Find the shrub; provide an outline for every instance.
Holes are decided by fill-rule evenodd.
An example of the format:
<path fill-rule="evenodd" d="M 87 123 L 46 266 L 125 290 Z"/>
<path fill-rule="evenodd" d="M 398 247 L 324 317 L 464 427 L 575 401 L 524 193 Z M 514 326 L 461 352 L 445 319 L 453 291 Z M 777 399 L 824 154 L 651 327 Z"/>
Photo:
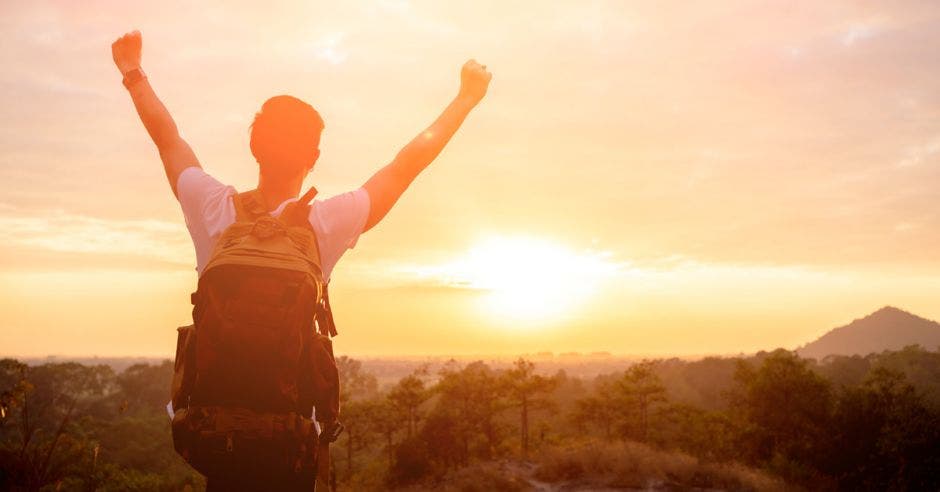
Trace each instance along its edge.
<path fill-rule="evenodd" d="M 785 484 L 754 470 L 735 464 L 722 464 L 706 463 L 683 453 L 658 450 L 636 442 L 604 443 L 594 441 L 549 449 L 542 453 L 534 476 L 539 480 L 552 483 L 571 482 L 582 486 L 636 488 L 676 487 L 715 488 L 726 490 L 744 490 L 765 491 L 786 490 Z"/>

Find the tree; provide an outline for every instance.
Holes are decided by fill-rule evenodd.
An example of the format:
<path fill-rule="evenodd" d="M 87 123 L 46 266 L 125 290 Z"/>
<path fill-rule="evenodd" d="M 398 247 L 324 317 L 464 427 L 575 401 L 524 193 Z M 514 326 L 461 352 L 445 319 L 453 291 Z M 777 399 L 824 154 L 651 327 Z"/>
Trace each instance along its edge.
<path fill-rule="evenodd" d="M 622 409 L 614 390 L 614 383 L 608 376 L 598 376 L 595 380 L 593 394 L 577 400 L 575 404 L 575 409 L 570 418 L 577 429 L 583 430 L 588 423 L 595 425 L 600 428 L 605 439 L 610 440 L 613 436 L 613 428 L 619 420 L 622 413 Z"/>
<path fill-rule="evenodd" d="M 520 357 L 515 363 L 513 368 L 503 373 L 502 382 L 507 390 L 506 394 L 511 407 L 518 407 L 520 411 L 520 439 L 523 457 L 528 459 L 529 441 L 529 411 L 549 407 L 552 402 L 546 398 L 557 385 L 557 381 L 534 373 L 535 364 Z"/>
<path fill-rule="evenodd" d="M 919 392 L 926 402 L 940 409 L 940 350 L 928 351 L 917 345 L 912 345 L 896 351 L 890 351 L 869 355 L 872 367 L 883 367 L 903 375 L 905 380 L 918 389 Z"/>
<path fill-rule="evenodd" d="M 439 396 L 436 406 L 437 414 L 448 415 L 455 424 L 454 435 L 463 448 L 463 456 L 469 456 L 476 431 L 484 437 L 481 456 L 490 459 L 502 439 L 496 417 L 505 409 L 504 390 L 497 377 L 489 367 L 480 360 L 467 365 L 461 369 L 446 367 L 440 371 L 440 379 L 434 390 Z"/>
<path fill-rule="evenodd" d="M 421 416 L 419 410 L 420 406 L 430 397 L 430 393 L 425 386 L 424 380 L 420 377 L 427 375 L 427 367 L 421 367 L 398 382 L 390 391 L 387 396 L 391 404 L 401 415 L 406 424 L 407 438 L 415 436 L 418 422 Z"/>
<path fill-rule="evenodd" d="M 743 361 L 736 372 L 737 387 L 732 395 L 732 412 L 744 425 L 741 445 L 747 457 L 757 463 L 767 465 L 790 478 L 803 481 L 811 479 L 816 470 L 814 464 L 821 460 L 823 445 L 828 439 L 830 414 L 832 398 L 830 384 L 810 368 L 807 361 L 799 358 L 795 353 L 780 349 L 771 353 L 763 359 L 761 366 L 755 370 Z"/>
<path fill-rule="evenodd" d="M 367 408 L 368 414 L 372 427 L 376 433 L 384 438 L 388 465 L 393 465 L 395 450 L 395 438 L 401 429 L 401 419 L 398 411 L 387 398 L 380 398 L 371 400 Z"/>
<path fill-rule="evenodd" d="M 363 370 L 361 362 L 345 355 L 335 358 L 341 385 L 341 402 L 345 403 L 354 399 L 367 399 L 377 396 L 378 392 L 378 384 L 375 375 Z"/>
<path fill-rule="evenodd" d="M 117 392 L 122 398 L 120 405 L 126 410 L 133 411 L 143 409 L 157 410 L 162 413 L 168 399 L 168 386 L 166 382 L 172 380 L 174 368 L 172 361 L 167 360 L 159 364 L 133 364 L 116 377 Z"/>
<path fill-rule="evenodd" d="M 75 363 L 49 364 L 30 367 L 6 359 L 2 364 L 3 384 L 12 384 L 1 391 L 11 408 L 15 405 L 19 409 L 8 416 L 16 421 L 4 433 L 0 456 L 0 466 L 6 473 L 9 487 L 22 486 L 32 491 L 65 478 L 86 459 L 91 446 L 81 430 L 74 425 L 76 418 L 83 415 L 91 402 L 103 395 L 113 378 L 113 372 L 108 366 L 85 366 Z"/>
<path fill-rule="evenodd" d="M 734 424 L 725 413 L 708 411 L 691 405 L 679 403 L 671 403 L 664 406 L 661 410 L 662 425 L 657 436 L 657 444 L 663 446 L 671 448 L 678 448 L 695 456 L 712 461 L 723 461 L 731 459 L 736 455 L 736 449 L 734 445 L 735 429 Z"/>
<path fill-rule="evenodd" d="M 342 419 L 345 429 L 342 436 L 345 449 L 346 461 L 346 480 L 351 479 L 354 473 L 355 453 L 369 446 L 375 435 L 377 427 L 372 421 L 377 411 L 373 408 L 380 403 L 377 399 L 355 399 L 348 402 L 343 406 Z"/>
<path fill-rule="evenodd" d="M 354 467 L 354 456 L 356 452 L 368 446 L 374 434 L 382 427 L 372 420 L 381 413 L 376 407 L 380 403 L 378 393 L 378 385 L 376 377 L 363 369 L 361 362 L 347 356 L 336 357 L 336 361 L 340 382 L 341 419 L 345 427 L 343 435 L 345 446 L 347 479 L 352 478 Z"/>
<path fill-rule="evenodd" d="M 2 359 L 0 362 L 0 431 L 2 431 L 7 423 L 12 420 L 13 414 L 18 406 L 22 405 L 26 394 L 32 388 L 27 379 L 28 366 L 27 365 L 13 359 Z"/>
<path fill-rule="evenodd" d="M 823 364 L 815 368 L 819 373 L 828 380 L 837 388 L 844 388 L 857 386 L 862 383 L 871 366 L 871 358 L 857 355 L 846 356 L 844 355 L 829 355 L 822 360 Z"/>
<path fill-rule="evenodd" d="M 453 409 L 441 406 L 437 406 L 427 417 L 424 421 L 419 434 L 420 439 L 425 443 L 429 458 L 433 462 L 441 469 L 451 469 L 467 462 L 469 458 L 469 449 L 466 445 L 465 437 L 466 425 L 458 419 Z"/>
<path fill-rule="evenodd" d="M 892 490 L 940 490 L 940 479 L 936 472 L 940 467 L 940 414 L 926 405 L 923 397 L 899 372 L 883 367 L 875 367 L 860 386 L 847 389 L 838 398 L 833 419 L 832 448 L 822 463 L 845 489 Z"/>
<path fill-rule="evenodd" d="M 625 433 L 643 442 L 648 442 L 651 416 L 655 408 L 666 401 L 665 388 L 654 370 L 653 362 L 645 360 L 630 367 L 615 384 L 614 390 L 624 410 L 628 412 L 624 424 Z"/>

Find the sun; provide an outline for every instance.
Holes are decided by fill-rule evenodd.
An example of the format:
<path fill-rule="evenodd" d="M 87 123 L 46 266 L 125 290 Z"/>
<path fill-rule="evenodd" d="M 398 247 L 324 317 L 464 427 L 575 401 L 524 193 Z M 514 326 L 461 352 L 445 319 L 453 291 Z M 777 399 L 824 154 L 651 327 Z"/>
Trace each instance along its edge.
<path fill-rule="evenodd" d="M 482 291 L 483 308 L 491 314 L 510 321 L 541 321 L 568 313 L 595 294 L 601 282 L 616 273 L 619 267 L 611 261 L 607 253 L 591 251 L 577 252 L 551 240 L 523 237 L 492 237 L 478 243 L 460 258 L 443 266 L 439 271 L 448 283 Z"/>

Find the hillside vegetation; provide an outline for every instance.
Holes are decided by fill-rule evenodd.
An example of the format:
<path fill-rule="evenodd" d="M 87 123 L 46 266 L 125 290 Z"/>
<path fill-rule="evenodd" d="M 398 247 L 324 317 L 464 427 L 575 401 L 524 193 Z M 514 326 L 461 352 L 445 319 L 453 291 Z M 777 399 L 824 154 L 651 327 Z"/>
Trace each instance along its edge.
<path fill-rule="evenodd" d="M 588 380 L 568 376 L 564 371 L 542 374 L 534 364 L 521 358 L 511 368 L 496 370 L 482 362 L 452 363 L 433 373 L 421 368 L 385 387 L 356 360 L 339 358 L 343 382 L 343 420 L 348 430 L 334 447 L 333 466 L 338 490 L 686 490 L 693 489 L 730 490 L 937 490 L 940 486 L 940 352 L 909 346 L 904 350 L 852 357 L 836 356 L 819 363 L 781 349 L 745 358 L 706 358 L 698 361 L 646 360 Z M 0 362 L 0 471 L 0 490 L 202 490 L 205 482 L 173 453 L 165 409 L 172 364 L 134 365 L 117 374 L 109 366 L 57 363 L 29 366 L 8 358 Z"/>

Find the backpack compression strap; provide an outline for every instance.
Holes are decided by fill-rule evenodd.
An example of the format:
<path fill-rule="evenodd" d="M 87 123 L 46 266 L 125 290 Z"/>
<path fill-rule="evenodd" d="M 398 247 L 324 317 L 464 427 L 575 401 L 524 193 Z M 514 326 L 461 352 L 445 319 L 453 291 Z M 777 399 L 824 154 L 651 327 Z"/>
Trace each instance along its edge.
<path fill-rule="evenodd" d="M 288 204 L 283 211 L 280 217 L 286 225 L 304 227 L 312 230 L 312 226 L 309 221 L 309 217 L 311 208 L 310 202 L 317 193 L 316 187 L 311 187 L 307 192 L 296 201 Z"/>
<path fill-rule="evenodd" d="M 263 198 L 258 189 L 248 191 L 236 194 L 233 198 L 236 214 L 236 222 L 253 221 L 269 213 L 263 203 Z M 309 218 L 310 202 L 316 195 L 318 191 L 315 187 L 311 187 L 307 192 L 296 201 L 288 204 L 282 213 L 282 218 L 288 225 L 309 227 Z"/>
<path fill-rule="evenodd" d="M 315 187 L 311 186 L 311 187 L 297 202 L 305 205 L 309 205 L 310 201 L 315 197 L 318 191 Z"/>
<path fill-rule="evenodd" d="M 330 304 L 328 290 L 328 281 L 323 284 L 323 294 L 321 300 L 317 305 L 315 314 L 315 318 L 318 330 L 321 334 L 330 337 L 334 337 L 338 335 L 333 316 Z"/>

